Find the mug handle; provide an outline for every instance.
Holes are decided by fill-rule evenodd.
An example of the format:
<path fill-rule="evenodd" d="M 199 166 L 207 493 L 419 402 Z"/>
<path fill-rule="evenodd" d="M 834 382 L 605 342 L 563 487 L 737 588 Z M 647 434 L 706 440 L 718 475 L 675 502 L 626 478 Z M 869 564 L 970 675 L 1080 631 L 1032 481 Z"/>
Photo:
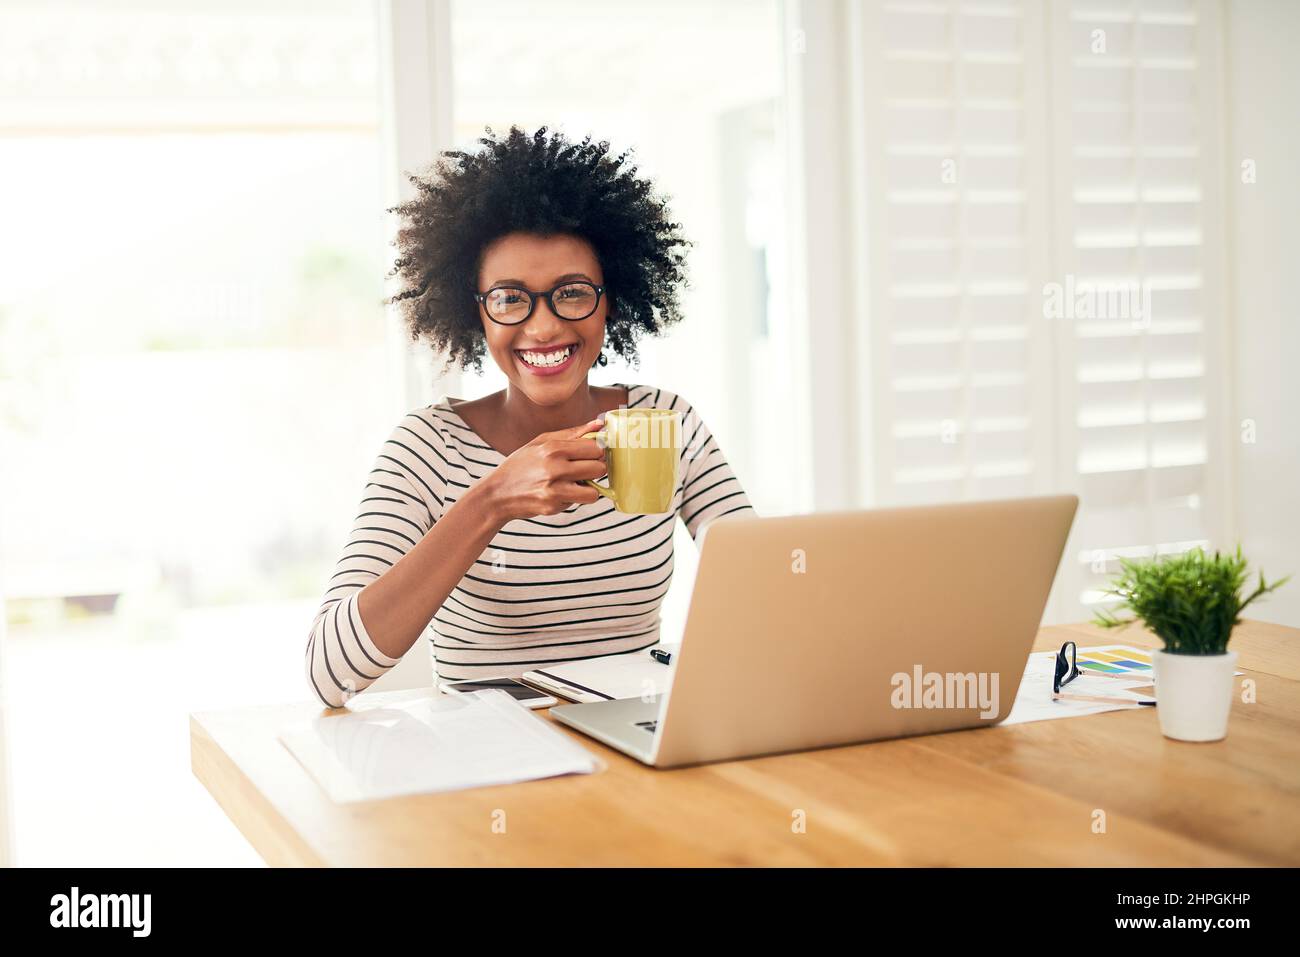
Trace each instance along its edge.
<path fill-rule="evenodd" d="M 594 488 L 603 496 L 613 501 L 617 504 L 615 493 L 611 487 L 600 484 L 593 480 L 582 480 L 587 484 Z M 603 431 L 593 432 L 583 434 L 582 438 L 587 439 L 594 439 L 598 437 L 605 438 L 607 433 Z"/>

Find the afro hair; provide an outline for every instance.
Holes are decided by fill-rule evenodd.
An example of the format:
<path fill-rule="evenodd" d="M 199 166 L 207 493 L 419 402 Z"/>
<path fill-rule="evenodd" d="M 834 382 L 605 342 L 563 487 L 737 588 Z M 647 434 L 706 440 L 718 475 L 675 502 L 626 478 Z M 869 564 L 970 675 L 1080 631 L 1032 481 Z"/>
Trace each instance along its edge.
<path fill-rule="evenodd" d="M 425 175 L 408 175 L 418 194 L 388 211 L 401 217 L 395 244 L 399 253 L 389 277 L 400 277 L 400 290 L 386 301 L 398 304 L 413 342 L 423 337 L 451 363 L 481 371 L 486 342 L 475 297 L 482 256 L 493 241 L 513 232 L 574 235 L 590 243 L 600 263 L 610 305 L 604 334 L 611 348 L 630 362 L 636 362 L 637 340 L 645 333 L 656 335 L 680 319 L 679 289 L 686 285 L 684 250 L 690 245 L 671 218 L 666 199 L 657 196 L 650 181 L 636 176 L 637 166 L 626 166 L 630 150 L 611 157 L 608 141 L 574 143 L 543 125 L 531 137 L 515 125 L 500 138 L 487 126 L 476 151 L 445 150 Z"/>

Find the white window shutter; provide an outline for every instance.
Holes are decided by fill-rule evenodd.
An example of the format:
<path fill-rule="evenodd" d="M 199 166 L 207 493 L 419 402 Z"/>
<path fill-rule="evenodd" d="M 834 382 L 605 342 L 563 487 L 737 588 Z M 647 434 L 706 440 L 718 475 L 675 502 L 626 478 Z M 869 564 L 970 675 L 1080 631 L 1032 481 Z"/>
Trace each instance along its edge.
<path fill-rule="evenodd" d="M 1208 426 L 1220 412 L 1212 363 L 1221 267 L 1206 252 L 1206 222 L 1218 160 L 1204 149 L 1218 122 L 1210 95 L 1218 76 L 1199 3 L 1149 0 L 1038 3 L 889 1 L 863 4 L 854 15 L 852 35 L 860 192 L 864 365 L 862 405 L 867 411 L 861 464 L 868 500 L 879 505 L 1077 491 L 1083 502 L 1059 577 L 1050 619 L 1085 619 L 1118 554 L 1151 554 L 1207 541 L 1217 529 L 1216 460 Z M 1046 315 L 1045 295 L 1055 282 L 1064 296 L 1100 282 L 1102 290 L 1135 290 L 1150 289 L 1153 317 L 1124 319 Z M 1102 306 L 1129 305 L 1112 295 Z"/>
<path fill-rule="evenodd" d="M 864 464 L 879 504 L 1022 495 L 1049 487 L 1051 452 L 1047 421 L 1039 421 L 1050 353 L 1047 330 L 1036 318 L 1035 262 L 1046 226 L 1033 220 L 1031 193 L 1042 186 L 1029 145 L 1034 122 L 1031 73 L 1036 66 L 1025 33 L 1035 29 L 1037 14 L 1014 4 L 890 3 L 866 4 L 858 35 L 863 41 L 865 129 L 863 139 L 870 266 L 863 294 L 870 298 L 866 351 L 873 358 L 871 451 Z"/>
<path fill-rule="evenodd" d="M 1225 318 L 1217 299 L 1224 271 L 1206 225 L 1215 219 L 1220 161 L 1215 149 L 1221 127 L 1214 99 L 1220 69 L 1210 23 L 1213 5 L 1189 0 L 1079 0 L 1052 6 L 1053 195 L 1055 272 L 1079 288 L 1141 291 L 1128 302 L 1150 313 L 1126 318 L 1113 299 L 1107 317 L 1055 319 L 1061 439 L 1058 471 L 1074 484 L 1084 502 L 1059 579 L 1067 609 L 1091 614 L 1120 557 L 1146 557 L 1180 551 L 1219 539 L 1223 524 L 1223 455 L 1211 442 L 1225 410 L 1217 397 L 1219 351 L 1214 348 Z"/>

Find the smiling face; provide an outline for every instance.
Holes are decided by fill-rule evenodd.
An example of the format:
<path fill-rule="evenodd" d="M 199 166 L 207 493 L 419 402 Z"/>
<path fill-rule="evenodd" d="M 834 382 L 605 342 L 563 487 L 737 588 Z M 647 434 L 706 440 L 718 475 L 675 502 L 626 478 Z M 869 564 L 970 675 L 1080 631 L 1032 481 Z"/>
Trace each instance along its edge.
<path fill-rule="evenodd" d="M 480 304 L 479 311 L 489 352 L 512 384 L 538 405 L 551 406 L 567 400 L 586 380 L 586 376 L 602 349 L 609 299 L 602 295 L 593 314 L 577 321 L 560 318 L 540 296 L 527 320 L 513 325 L 502 325 L 488 317 L 485 305 Z M 571 281 L 584 281 L 603 286 L 603 276 L 598 259 L 588 241 L 569 235 L 540 236 L 526 233 L 511 233 L 491 243 L 485 251 L 479 271 L 478 291 L 482 293 L 504 286 L 520 287 L 538 293 Z"/>

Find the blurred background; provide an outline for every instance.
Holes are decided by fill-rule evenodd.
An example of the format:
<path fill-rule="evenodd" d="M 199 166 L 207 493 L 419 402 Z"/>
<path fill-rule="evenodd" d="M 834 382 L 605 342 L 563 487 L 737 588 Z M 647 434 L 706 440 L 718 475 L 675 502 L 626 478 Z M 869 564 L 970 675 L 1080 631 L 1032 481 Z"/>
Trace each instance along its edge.
<path fill-rule="evenodd" d="M 402 413 L 449 395 L 469 399 L 503 387 L 501 373 L 453 374 L 383 306 L 394 225 L 387 213 L 442 148 L 471 148 L 484 127 L 546 126 L 632 148 L 693 241 L 684 324 L 644 346 L 638 368 L 611 362 L 595 381 L 648 381 L 684 394 L 701 410 L 762 514 L 1073 491 L 1083 500 L 1044 620 L 1088 619 L 1119 557 L 1236 546 L 1272 576 L 1300 572 L 1298 328 L 1292 279 L 1299 220 L 1300 5 L 1283 0 L 667 0 L 636 2 L 461 0 L 0 0 L 0 791 L 10 819 L 0 858 L 22 865 L 247 865 L 261 862 L 189 772 L 188 712 L 310 698 L 300 664 L 309 624 L 350 527 L 372 457 Z M 680 628 L 695 566 L 695 545 L 679 530 L 676 577 L 664 610 L 666 632 Z M 1251 615 L 1300 627 L 1300 588 L 1285 588 Z M 427 654 L 418 646 L 383 686 L 429 683 Z M 1132 311 L 1088 290 L 1133 290 Z"/>

